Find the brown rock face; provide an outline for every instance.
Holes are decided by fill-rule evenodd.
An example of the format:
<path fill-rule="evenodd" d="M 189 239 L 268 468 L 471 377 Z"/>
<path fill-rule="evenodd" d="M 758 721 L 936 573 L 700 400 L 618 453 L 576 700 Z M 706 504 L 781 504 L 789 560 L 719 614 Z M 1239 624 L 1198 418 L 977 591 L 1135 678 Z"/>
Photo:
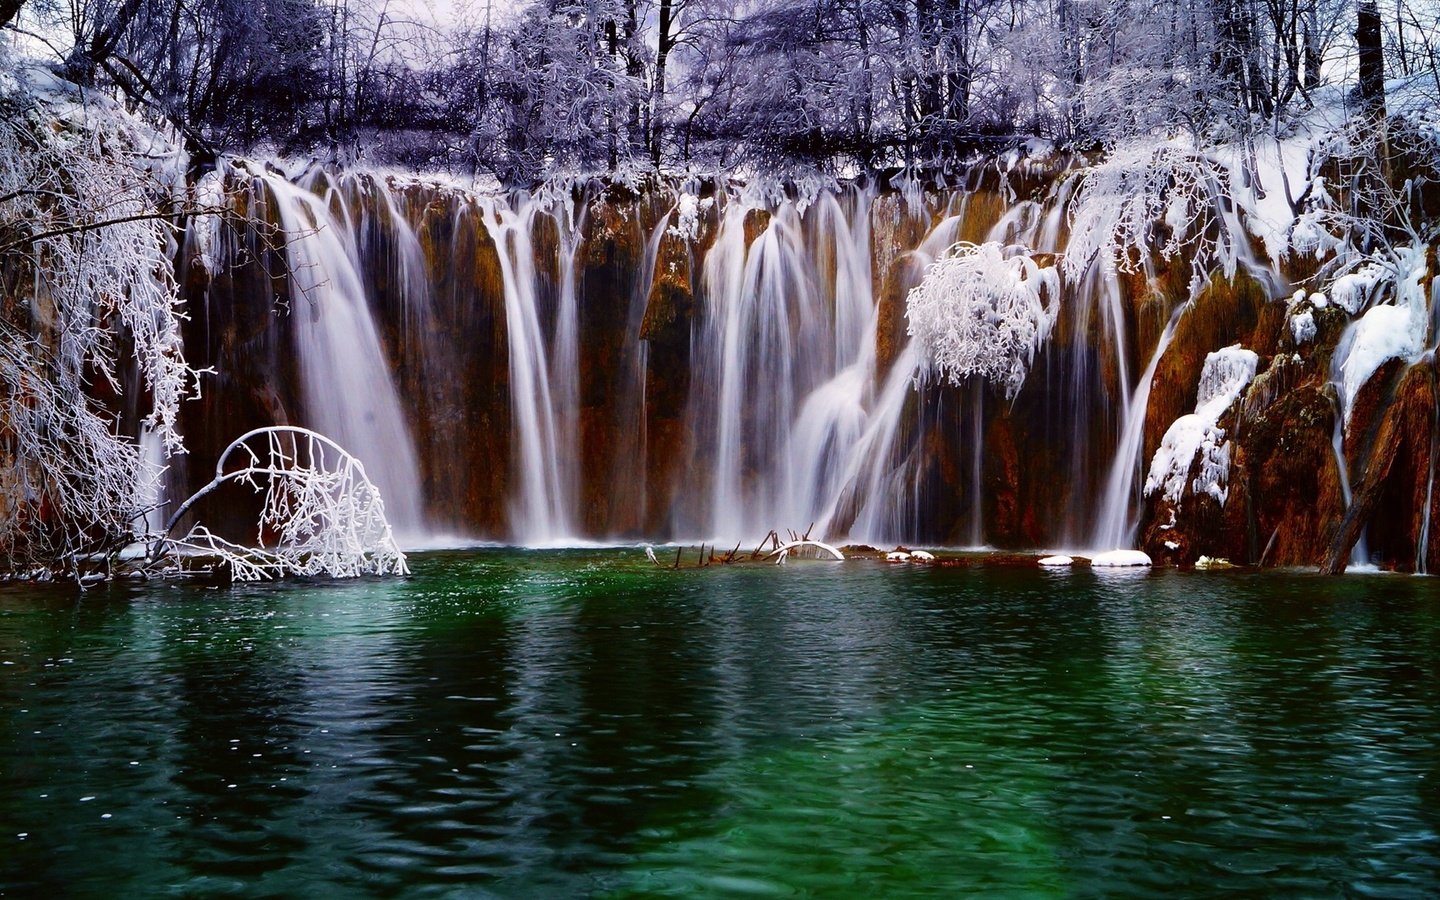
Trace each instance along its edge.
<path fill-rule="evenodd" d="M 905 317 L 906 301 L 910 290 L 921 282 L 924 275 L 924 260 L 915 254 L 907 254 L 897 258 L 886 273 L 881 291 L 877 297 L 879 308 L 877 335 L 877 378 L 883 383 L 909 339 L 907 321 Z"/>
<path fill-rule="evenodd" d="M 1170 344 L 1157 366 L 1146 413 L 1144 443 L 1146 459 L 1151 457 L 1171 423 L 1181 416 L 1194 411 L 1200 377 L 1206 356 L 1210 353 L 1237 343 L 1264 354 L 1264 347 L 1252 344 L 1262 311 L 1270 301 L 1260 284 L 1241 272 L 1233 283 L 1216 276 L 1181 312 Z"/>
<path fill-rule="evenodd" d="M 580 353 L 581 524 L 585 534 L 595 536 L 632 535 L 640 533 L 644 506 L 644 474 L 635 462 L 643 457 L 641 437 L 643 371 L 638 338 L 648 292 L 638 292 L 637 281 L 645 267 L 645 235 L 636 204 L 591 203 L 582 236 L 578 276 Z"/>
<path fill-rule="evenodd" d="M 690 247 L 678 236 L 666 235 L 661 241 L 655 265 L 655 275 L 644 316 L 641 337 L 647 347 L 645 380 L 646 396 L 645 499 L 643 529 L 646 534 L 660 536 L 672 533 L 670 518 L 684 462 L 689 457 L 691 442 L 686 418 L 690 384 L 691 328 L 695 305 Z"/>
<path fill-rule="evenodd" d="M 1021 460 L 1011 424 L 1007 416 L 997 415 L 991 419 L 985 433 L 985 503 L 986 541 L 1004 547 L 1037 546 L 1040 542 L 1034 517 L 1029 516 L 1021 496 Z"/>
<path fill-rule="evenodd" d="M 1426 507 L 1433 503 L 1430 488 L 1435 440 L 1436 381 L 1433 366 L 1427 363 L 1406 367 L 1394 359 L 1378 370 L 1358 395 L 1346 433 L 1347 456 L 1354 453 L 1352 502 L 1341 521 L 1323 559 L 1322 572 L 1343 572 L 1361 534 L 1366 532 L 1371 556 L 1387 568 L 1414 571 L 1421 556 L 1420 540 L 1427 518 Z"/>
<path fill-rule="evenodd" d="M 180 426 L 189 452 L 183 461 L 186 477 L 173 487 L 181 500 L 212 478 L 219 453 L 234 439 L 255 428 L 295 422 L 299 405 L 299 383 L 290 331 L 284 320 L 292 306 L 284 247 L 269 236 L 278 226 L 273 207 L 256 187 L 256 193 L 237 192 L 231 202 L 236 215 L 224 222 L 225 237 L 247 264 L 219 266 L 213 276 L 204 270 L 192 246 L 182 249 L 181 287 L 190 317 L 182 325 L 187 359 L 198 368 L 213 370 L 201 375 L 201 397 L 182 405 Z M 228 538 L 250 541 L 258 507 L 253 498 L 239 492 L 207 503 L 202 511 L 207 527 Z M 265 225 L 261 228 L 245 228 L 242 224 L 253 217 Z"/>
<path fill-rule="evenodd" d="M 499 251 L 482 221 L 483 210 L 453 197 L 431 196 L 426 203 L 417 231 L 433 290 L 432 305 L 421 335 L 395 336 L 403 348 L 399 370 L 402 395 L 416 412 L 412 424 L 432 519 L 459 532 L 498 536 L 505 534 L 511 469 L 511 414 L 508 335 Z"/>
<path fill-rule="evenodd" d="M 1141 545 L 1156 561 L 1185 565 L 1204 555 L 1224 558 L 1238 564 L 1315 565 L 1345 511 L 1340 474 L 1331 443 L 1335 412 L 1334 396 L 1321 368 L 1281 353 L 1253 382 L 1243 398 L 1218 423 L 1229 443 L 1231 460 L 1225 504 L 1188 488 L 1176 505 L 1157 495 L 1149 499 L 1142 522 Z"/>
<path fill-rule="evenodd" d="M 1220 534 L 1213 542 L 1217 555 L 1236 561 L 1278 566 L 1315 564 L 1344 511 L 1341 475 L 1331 446 L 1336 408 L 1332 389 L 1313 374 L 1296 373 L 1292 364 L 1281 362 L 1253 383 L 1242 406 L 1243 419 L 1236 438 L 1239 450 L 1232 460 L 1231 484 L 1240 489 L 1230 500 L 1245 504 L 1246 534 Z"/>

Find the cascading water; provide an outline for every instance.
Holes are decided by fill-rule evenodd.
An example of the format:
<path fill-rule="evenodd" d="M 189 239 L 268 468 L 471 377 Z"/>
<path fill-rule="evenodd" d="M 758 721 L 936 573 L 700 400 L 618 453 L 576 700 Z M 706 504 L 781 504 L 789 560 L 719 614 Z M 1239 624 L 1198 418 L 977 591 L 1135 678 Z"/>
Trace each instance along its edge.
<path fill-rule="evenodd" d="M 340 199 L 332 194 L 324 198 L 295 185 L 278 174 L 259 175 L 285 234 L 285 249 L 291 288 L 291 312 L 307 425 L 331 437 L 360 459 L 385 498 L 387 513 L 398 534 L 416 537 L 425 531 L 418 464 L 408 428 L 370 310 L 352 229 L 333 213 L 329 201 Z"/>
<path fill-rule="evenodd" d="M 146 510 L 144 523 L 147 534 L 155 535 L 161 533 L 169 517 L 166 498 L 172 496 L 175 491 L 169 490 L 168 465 L 167 455 L 162 439 L 150 428 L 142 425 L 138 441 L 142 458 L 154 475 L 154 479 L 144 479 L 137 487 L 140 497 L 140 506 Z"/>
<path fill-rule="evenodd" d="M 1145 369 L 1136 385 L 1126 408 L 1123 430 L 1112 463 L 1096 521 L 1092 547 L 1101 551 L 1131 548 L 1134 541 L 1135 511 L 1139 498 L 1140 475 L 1143 464 L 1143 442 L 1145 417 L 1156 368 L 1173 338 L 1176 326 L 1185 309 L 1182 305 L 1172 315 Z"/>
<path fill-rule="evenodd" d="M 788 475 L 784 466 L 786 434 L 806 396 L 833 373 L 833 341 L 802 232 L 801 214 L 794 203 L 786 203 L 774 212 L 767 227 L 748 247 L 745 242 L 746 222 L 752 208 L 737 201 L 726 210 L 719 237 L 706 262 L 704 281 L 708 310 L 702 326 L 702 391 L 698 399 L 697 416 L 713 419 L 708 535 L 721 541 L 749 537 L 759 522 L 775 522 Z"/>
<path fill-rule="evenodd" d="M 497 249 L 502 278 L 509 346 L 512 416 L 516 435 L 518 475 L 512 498 L 511 529 L 514 537 L 525 544 L 559 543 L 574 536 L 574 407 L 564 408 L 555 401 L 557 392 L 567 402 L 575 397 L 569 389 L 553 390 L 551 380 L 550 349 L 540 319 L 540 293 L 533 239 L 534 217 L 542 212 L 535 201 L 523 202 L 514 210 L 496 198 L 482 198 L 483 221 Z M 573 341 L 575 308 L 573 286 L 562 290 L 557 327 L 559 356 L 567 357 L 572 369 L 561 382 L 569 386 L 578 375 Z"/>
<path fill-rule="evenodd" d="M 1066 207 L 1077 179 L 1060 179 L 1045 200 L 1005 200 L 1006 190 L 911 191 L 902 203 L 861 185 L 773 203 L 722 194 L 701 216 L 697 182 L 683 188 L 690 205 L 679 230 L 676 210 L 578 189 L 489 195 L 369 178 L 314 179 L 309 191 L 269 174 L 263 177 L 286 229 L 307 423 L 335 435 L 365 459 L 401 522 L 418 525 L 422 506 L 406 419 L 430 454 L 453 455 L 426 469 L 430 491 L 446 490 L 445 474 L 485 462 L 465 446 L 484 422 L 501 421 L 485 451 L 510 453 L 496 480 L 471 479 L 449 507 L 463 512 L 482 501 L 502 511 L 482 533 L 536 546 L 671 527 L 668 537 L 732 542 L 815 524 L 811 536 L 882 543 L 935 539 L 982 546 L 991 536 L 990 512 L 1016 503 L 988 495 L 1014 456 L 993 459 L 992 438 L 1064 448 L 1046 459 L 1045 517 L 1027 533 L 1107 549 L 1132 542 L 1149 383 L 1176 327 L 1172 319 L 1139 378 L 1132 378 L 1131 304 L 1114 275 L 1098 264 L 1067 289 L 1055 338 L 1038 350 L 1026 390 L 1003 402 L 980 380 L 955 389 L 916 385 L 922 362 L 903 334 L 904 297 L 933 262 L 961 237 L 1025 245 L 1038 255 L 1065 251 Z M 653 357 L 645 333 L 674 319 L 650 320 L 651 290 L 666 233 L 685 237 L 665 251 L 671 291 L 683 271 L 693 294 L 677 315 L 690 346 Z M 680 360 L 689 369 L 665 403 L 665 435 L 652 437 L 649 386 L 673 374 L 653 369 L 653 359 Z M 650 510 L 651 467 L 669 458 L 680 483 Z M 485 281 L 468 287 L 448 282 L 450 257 Z M 453 380 L 460 365 L 491 380 L 471 394 Z M 387 354 L 404 379 L 406 408 L 385 376 Z M 394 318 L 379 335 L 368 313 L 372 305 Z M 484 315 L 455 312 L 466 304 L 485 304 Z M 487 341 L 471 345 L 467 329 L 483 330 Z M 466 403 L 494 403 L 472 417 Z"/>

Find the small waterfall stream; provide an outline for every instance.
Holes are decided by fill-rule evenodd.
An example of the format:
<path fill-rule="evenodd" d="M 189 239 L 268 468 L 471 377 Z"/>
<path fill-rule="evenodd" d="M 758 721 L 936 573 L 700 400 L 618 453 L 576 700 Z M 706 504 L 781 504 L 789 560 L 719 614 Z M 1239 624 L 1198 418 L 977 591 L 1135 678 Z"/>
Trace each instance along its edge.
<path fill-rule="evenodd" d="M 561 411 L 573 414 L 574 407 L 557 403 L 557 393 L 564 402 L 574 402 L 574 374 L 565 377 L 559 390 L 552 387 L 548 345 L 540 318 L 539 280 L 532 237 L 537 205 L 528 203 L 515 210 L 495 199 L 486 199 L 483 221 L 499 252 L 509 344 L 512 414 L 516 433 L 518 476 L 512 500 L 511 523 L 515 538 L 526 544 L 541 544 L 561 541 L 573 535 L 573 418 L 567 422 Z M 574 366 L 573 323 L 558 324 L 560 356 L 568 356 Z M 574 315 L 573 289 L 568 307 L 562 299 L 560 318 Z"/>
<path fill-rule="evenodd" d="M 1155 372 L 1174 335 L 1175 328 L 1187 307 L 1181 306 L 1176 308 L 1165 328 L 1145 370 L 1136 384 L 1126 407 L 1123 430 L 1110 468 L 1105 490 L 1097 515 L 1091 548 L 1103 552 L 1116 549 L 1126 549 L 1133 546 L 1141 471 L 1144 464 L 1143 451 L 1144 424 Z"/>

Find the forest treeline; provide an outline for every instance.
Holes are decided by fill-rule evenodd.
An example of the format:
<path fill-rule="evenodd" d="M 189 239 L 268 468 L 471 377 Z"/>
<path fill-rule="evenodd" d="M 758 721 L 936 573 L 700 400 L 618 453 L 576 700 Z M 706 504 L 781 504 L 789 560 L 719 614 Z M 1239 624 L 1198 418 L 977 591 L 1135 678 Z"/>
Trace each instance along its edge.
<path fill-rule="evenodd" d="M 228 151 L 368 157 L 371 161 L 487 174 L 517 185 L 561 173 L 625 169 L 856 168 L 928 164 L 1031 135 L 1085 148 L 1156 130 L 1222 141 L 1282 121 L 1328 83 L 1353 85 L 1361 102 L 1378 102 L 1386 74 L 1427 76 L 1440 98 L 1440 2 L 1429 0 L 1007 0 L 469 0 L 443 25 L 416 16 L 420 4 L 393 0 L 0 0 L 0 22 L 24 45 L 51 56 L 67 77 L 83 84 L 104 82 L 177 124 L 198 161 Z"/>

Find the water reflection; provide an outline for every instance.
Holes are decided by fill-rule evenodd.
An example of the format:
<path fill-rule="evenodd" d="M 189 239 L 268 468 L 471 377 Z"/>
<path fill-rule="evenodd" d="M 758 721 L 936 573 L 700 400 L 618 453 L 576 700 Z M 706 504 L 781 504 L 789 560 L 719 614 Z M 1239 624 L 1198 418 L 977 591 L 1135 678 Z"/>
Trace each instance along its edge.
<path fill-rule="evenodd" d="M 270 895 L 324 892 L 409 896 L 471 890 L 522 896 L 753 891 L 932 893 L 939 889 L 1035 894 L 1149 895 L 1158 891 L 1431 894 L 1437 889 L 1440 632 L 1427 581 L 1399 578 L 1324 580 L 1307 577 L 920 569 L 863 563 L 675 571 L 654 569 L 618 551 L 531 554 L 487 551 L 421 557 L 409 582 L 237 589 L 127 589 L 83 598 L 5 588 L 0 606 L 0 886 L 8 893 Z"/>

